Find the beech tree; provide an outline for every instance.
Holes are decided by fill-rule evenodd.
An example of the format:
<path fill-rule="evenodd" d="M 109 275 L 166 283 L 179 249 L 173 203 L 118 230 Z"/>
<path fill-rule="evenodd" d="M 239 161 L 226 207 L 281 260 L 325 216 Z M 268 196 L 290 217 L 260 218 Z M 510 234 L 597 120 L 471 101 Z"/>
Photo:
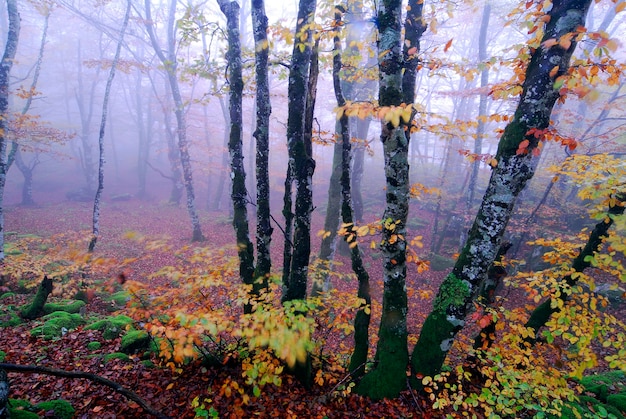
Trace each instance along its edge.
<path fill-rule="evenodd" d="M 457 334 L 464 326 L 466 317 L 485 277 L 497 254 L 504 232 L 513 210 L 517 197 L 535 171 L 535 152 L 549 123 L 553 106 L 560 96 L 559 89 L 555 87 L 555 81 L 567 73 L 571 56 L 576 46 L 577 29 L 584 26 L 585 17 L 590 5 L 591 0 L 555 0 L 548 12 L 541 43 L 533 51 L 525 73 L 520 100 L 512 120 L 507 126 L 500 139 L 495 159 L 497 163 L 493 171 L 479 210 L 464 246 L 451 273 L 444 280 L 435 299 L 434 305 L 423 326 L 418 341 L 413 350 L 411 363 L 415 377 L 432 376 L 439 372 Z"/>
<path fill-rule="evenodd" d="M 184 105 L 177 77 L 177 69 L 178 61 L 176 55 L 176 26 L 175 17 L 177 0 L 170 0 L 166 26 L 167 36 L 166 48 L 162 49 L 154 29 L 154 22 L 152 16 L 152 6 L 150 0 L 144 2 L 146 15 L 145 26 L 155 52 L 165 69 L 175 108 L 174 113 L 176 117 L 179 156 L 183 174 L 184 185 L 186 193 L 186 204 L 192 226 L 192 241 L 200 241 L 204 240 L 196 208 L 191 161 L 189 153 L 189 142 L 187 136 Z"/>
<path fill-rule="evenodd" d="M 375 359 L 377 363 L 374 368 L 364 376 L 357 389 L 359 393 L 378 399 L 397 396 L 406 386 L 406 370 L 409 359 L 407 344 L 407 298 L 406 283 L 407 229 L 406 225 L 409 206 L 409 178 L 408 149 L 411 130 L 411 121 L 414 116 L 412 105 L 415 99 L 415 78 L 419 63 L 418 56 L 421 35 L 426 29 L 422 19 L 423 1 L 410 1 L 404 24 L 404 41 L 402 37 L 402 0 L 385 0 L 377 3 L 376 16 L 378 27 L 379 107 L 390 107 L 386 118 L 381 124 L 381 140 L 384 152 L 386 185 L 386 204 L 382 222 L 382 237 L 380 246 L 383 259 L 383 270 L 384 282 L 382 315 L 378 332 L 378 342 Z"/>
<path fill-rule="evenodd" d="M 310 139 L 306 132 L 305 123 L 307 108 L 307 101 L 312 94 L 309 81 L 309 73 L 314 46 L 312 26 L 316 8 L 316 0 L 300 0 L 291 63 L 289 73 L 287 139 L 289 156 L 288 171 L 285 182 L 284 209 L 286 229 L 283 275 L 283 301 L 304 299 L 306 295 L 310 249 L 310 229 L 312 208 L 312 178 L 315 167 Z M 292 209 L 292 184 L 296 184 L 295 199 L 295 208 Z M 293 222 L 293 237 L 290 235 Z"/>
<path fill-rule="evenodd" d="M 20 18 L 16 0 L 6 0 L 9 23 L 4 51 L 0 65 L 0 265 L 4 260 L 4 195 L 8 168 L 7 161 L 7 155 L 8 141 L 7 137 L 8 131 L 9 89 L 9 78 L 13 64 L 17 49 L 20 29 Z"/>

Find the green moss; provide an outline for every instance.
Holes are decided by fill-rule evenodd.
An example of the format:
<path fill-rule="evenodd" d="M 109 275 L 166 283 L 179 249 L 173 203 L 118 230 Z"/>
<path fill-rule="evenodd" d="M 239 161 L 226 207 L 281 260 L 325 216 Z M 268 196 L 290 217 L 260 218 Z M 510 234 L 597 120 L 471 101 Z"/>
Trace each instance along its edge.
<path fill-rule="evenodd" d="M 93 351 L 100 349 L 102 345 L 100 342 L 96 341 L 91 341 L 93 342 L 89 342 L 87 345 L 88 350 Z"/>
<path fill-rule="evenodd" d="M 139 351 L 148 349 L 150 346 L 151 339 L 147 332 L 140 330 L 131 330 L 122 337 L 120 351 L 129 354 L 139 352 Z"/>
<path fill-rule="evenodd" d="M 433 310 L 440 313 L 445 314 L 448 307 L 453 306 L 457 307 L 464 304 L 469 295 L 469 289 L 467 284 L 463 281 L 459 279 L 452 273 L 449 273 L 446 277 L 441 285 L 434 304 Z"/>
<path fill-rule="evenodd" d="M 105 298 L 105 301 L 112 302 L 117 306 L 120 307 L 124 307 L 126 304 L 130 299 L 130 294 L 126 291 L 120 291 L 110 295 L 109 297 Z"/>
<path fill-rule="evenodd" d="M 626 390 L 626 373 L 618 370 L 610 371 L 600 374 L 596 374 L 583 377 L 580 381 L 581 385 L 588 389 L 592 386 L 602 385 L 613 386 L 618 386 L 622 388 L 622 390 Z"/>
<path fill-rule="evenodd" d="M 64 329 L 67 330 L 71 330 L 76 328 L 84 323 L 83 318 L 77 314 L 73 314 L 62 311 L 58 311 L 49 314 L 43 317 L 44 321 L 44 324 L 31 330 L 31 335 L 35 337 L 43 336 L 46 339 L 51 339 L 57 337 L 61 337 Z"/>
<path fill-rule="evenodd" d="M 68 303 L 46 303 L 43 308 L 44 314 L 49 314 L 54 312 L 61 311 L 71 313 L 79 313 L 80 309 L 86 305 L 84 301 L 78 300 Z"/>
<path fill-rule="evenodd" d="M 0 362 L 4 362 L 4 361 L 6 357 L 6 352 L 5 352 L 1 350 L 0 351 Z"/>
<path fill-rule="evenodd" d="M 39 403 L 33 407 L 37 410 L 42 410 L 46 412 L 54 411 L 53 417 L 56 419 L 73 419 L 75 412 L 75 410 L 69 402 L 65 400 L 61 399 L 52 400 Z M 48 415 L 45 416 L 48 417 Z"/>
<path fill-rule="evenodd" d="M 0 295 L 0 300 L 12 297 L 16 295 L 14 292 L 7 292 Z"/>
<path fill-rule="evenodd" d="M 107 318 L 97 321 L 85 327 L 85 329 L 92 330 L 98 330 L 102 332 L 104 338 L 108 340 L 114 339 L 118 337 L 128 326 L 132 325 L 133 321 L 130 317 L 123 315 L 116 316 L 108 317 Z"/>
<path fill-rule="evenodd" d="M 117 359 L 124 361 L 129 361 L 130 358 L 127 354 L 119 352 L 115 352 L 115 353 L 106 354 L 104 357 L 104 362 L 107 363 L 112 360 Z"/>
<path fill-rule="evenodd" d="M 155 366 L 155 364 L 150 360 L 144 360 L 140 363 L 146 368 L 154 368 Z"/>
<path fill-rule="evenodd" d="M 22 320 L 14 310 L 10 309 L 4 314 L 0 315 L 0 328 L 9 327 L 13 327 L 18 325 L 22 323 Z"/>
<path fill-rule="evenodd" d="M 616 394 L 614 395 L 609 395 L 607 398 L 607 404 L 608 404 L 616 408 L 622 412 L 626 413 L 626 394 Z"/>
<path fill-rule="evenodd" d="M 35 413 L 31 412 L 32 406 L 28 401 L 20 399 L 9 399 L 9 417 L 12 419 L 39 419 L 39 416 Z"/>

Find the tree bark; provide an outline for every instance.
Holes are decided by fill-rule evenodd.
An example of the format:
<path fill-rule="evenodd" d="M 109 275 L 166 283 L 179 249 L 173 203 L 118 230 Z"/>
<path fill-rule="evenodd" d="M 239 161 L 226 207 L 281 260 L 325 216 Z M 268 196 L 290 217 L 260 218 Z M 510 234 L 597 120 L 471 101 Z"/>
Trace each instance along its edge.
<path fill-rule="evenodd" d="M 218 0 L 221 11 L 227 17 L 227 28 L 228 44 L 227 59 L 229 71 L 229 103 L 230 127 L 229 147 L 232 187 L 231 197 L 233 205 L 233 225 L 236 235 L 238 253 L 240 264 L 240 276 L 243 283 L 251 286 L 255 283 L 254 248 L 249 236 L 249 230 L 247 208 L 248 196 L 246 184 L 246 176 L 244 164 L 242 133 L 242 108 L 243 86 L 239 24 L 239 5 L 236 1 Z M 252 313 L 252 305 L 248 302 L 244 307 L 244 313 Z"/>
<path fill-rule="evenodd" d="M 316 0 L 300 0 L 294 45 L 289 75 L 288 101 L 287 141 L 289 156 L 289 169 L 296 185 L 295 208 L 293 214 L 293 238 L 288 279 L 284 285 L 283 302 L 306 298 L 308 269 L 310 253 L 310 229 L 312 206 L 312 178 L 315 167 L 315 162 L 312 157 L 311 142 L 311 134 L 306 129 L 307 109 L 311 109 L 311 104 L 306 102 L 312 97 L 311 84 L 309 83 L 314 44 L 312 26 L 316 8 Z M 288 191 L 286 187 L 285 196 Z"/>
<path fill-rule="evenodd" d="M 6 182 L 6 177 L 8 169 L 7 160 L 7 153 L 8 141 L 7 136 L 8 128 L 9 78 L 11 69 L 13 64 L 17 49 L 20 29 L 20 18 L 17 6 L 17 0 L 7 0 L 7 8 L 9 23 L 5 48 L 0 65 L 0 264 L 2 264 L 5 256 L 4 249 L 4 194 Z"/>
<path fill-rule="evenodd" d="M 102 114 L 98 140 L 99 148 L 98 181 L 94 202 L 92 218 L 92 235 L 88 247 L 88 252 L 93 252 L 99 236 L 100 210 L 100 204 L 104 183 L 104 138 L 107 119 L 109 97 L 112 84 L 115 74 L 116 67 L 119 59 L 124 36 L 130 16 L 131 4 L 130 0 L 127 0 L 126 9 L 114 57 L 106 84 L 102 108 Z"/>
<path fill-rule="evenodd" d="M 256 166 L 257 188 L 257 226 L 256 231 L 257 253 L 257 261 L 256 270 L 254 275 L 261 288 L 267 288 L 271 265 L 270 245 L 273 230 L 271 226 L 270 214 L 269 141 L 269 123 L 271 112 L 271 106 L 268 75 L 268 68 L 269 46 L 267 35 L 268 21 L 265 11 L 264 0 L 251 0 L 251 11 L 255 44 L 256 98 L 256 127 L 254 134 L 256 141 Z"/>
<path fill-rule="evenodd" d="M 354 326 L 355 330 L 354 341 L 354 349 L 350 360 L 349 369 L 351 375 L 355 378 L 360 378 L 365 372 L 365 365 L 367 360 L 369 345 L 369 333 L 371 298 L 370 290 L 369 275 L 364 266 L 358 244 L 352 205 L 350 172 L 351 166 L 351 143 L 349 118 L 343 113 L 339 121 L 341 146 L 341 212 L 342 220 L 347 230 L 344 239 L 349 243 L 351 251 L 351 262 L 352 268 L 358 279 L 358 291 L 357 296 L 361 302 L 355 318 Z M 342 107 L 347 104 L 342 91 L 342 82 L 340 78 L 342 67 L 340 29 L 342 25 L 342 11 L 336 6 L 334 23 L 335 29 L 333 55 L 333 84 L 338 107 Z"/>
<path fill-rule="evenodd" d="M 535 165 L 532 150 L 537 147 L 539 140 L 529 129 L 543 130 L 548 127 L 553 106 L 559 96 L 559 92 L 553 88 L 556 79 L 567 71 L 576 43 L 572 42 L 566 50 L 558 45 L 545 49 L 543 42 L 549 39 L 560 39 L 583 25 L 591 0 L 559 0 L 553 2 L 542 43 L 532 54 L 527 69 L 520 100 L 512 121 L 507 125 L 500 141 L 496 155 L 497 165 L 493 171 L 479 210 L 462 251 L 451 273 L 444 280 L 435 300 L 433 309 L 426 319 L 412 355 L 413 377 L 432 376 L 439 372 L 456 335 L 464 325 L 466 316 L 469 311 L 489 268 L 494 260 L 517 197 L 534 173 Z M 519 144 L 526 139 L 529 143 L 527 153 L 518 153 Z"/>
<path fill-rule="evenodd" d="M 187 138 L 187 134 L 184 105 L 177 78 L 177 60 L 175 46 L 176 42 L 175 35 L 175 26 L 176 0 L 170 0 L 170 5 L 167 26 L 167 48 L 165 54 L 159 44 L 154 31 L 154 24 L 151 13 L 151 4 L 149 0 L 145 1 L 146 18 L 145 25 L 152 44 L 157 55 L 165 68 L 175 107 L 175 114 L 177 122 L 178 147 L 183 175 L 183 182 L 186 193 L 186 205 L 190 217 L 192 228 L 192 241 L 202 241 L 205 239 L 202 233 L 195 203 L 195 196 L 191 163 L 189 152 L 189 143 Z"/>
<path fill-rule="evenodd" d="M 25 319 L 32 320 L 42 316 L 43 314 L 43 308 L 46 303 L 48 296 L 52 292 L 53 288 L 53 284 L 52 280 L 45 276 L 44 277 L 38 288 L 34 298 L 32 302 L 24 306 L 20 311 L 20 316 Z"/>
<path fill-rule="evenodd" d="M 357 391 L 374 399 L 396 397 L 406 386 L 406 370 L 409 358 L 407 344 L 406 245 L 406 223 L 409 205 L 409 178 L 408 149 L 412 116 L 408 124 L 401 123 L 397 126 L 382 122 L 381 139 L 384 151 L 386 186 L 386 207 L 384 213 L 381 246 L 384 282 L 382 315 L 378 333 L 379 339 L 376 352 L 377 366 L 365 375 L 357 387 Z M 398 0 L 385 0 L 378 3 L 377 8 L 378 36 L 379 106 L 398 106 L 402 104 L 412 104 L 415 96 L 415 77 L 418 66 L 417 54 L 421 34 L 425 29 L 421 20 L 422 2 L 416 0 L 410 2 L 405 22 L 405 42 L 402 50 L 402 2 Z"/>

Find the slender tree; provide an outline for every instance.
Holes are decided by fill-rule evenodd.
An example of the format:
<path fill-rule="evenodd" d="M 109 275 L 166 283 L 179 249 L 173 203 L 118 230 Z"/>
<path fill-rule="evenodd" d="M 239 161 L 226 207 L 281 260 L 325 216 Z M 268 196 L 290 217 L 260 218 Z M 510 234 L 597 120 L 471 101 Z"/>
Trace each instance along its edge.
<path fill-rule="evenodd" d="M 256 167 L 257 189 L 257 224 L 256 231 L 257 253 L 257 262 L 255 276 L 256 281 L 261 280 L 261 286 L 266 287 L 271 268 L 270 242 L 273 231 L 270 220 L 270 212 L 269 145 L 269 123 L 271 111 L 271 106 L 268 75 L 269 42 L 267 37 L 268 19 L 266 15 L 264 0 L 251 0 L 251 13 L 254 39 L 255 43 L 256 99 L 256 128 L 253 134 L 256 140 Z"/>
<path fill-rule="evenodd" d="M 232 178 L 232 190 L 231 195 L 233 206 L 233 225 L 235 229 L 240 267 L 240 276 L 243 282 L 250 285 L 254 284 L 254 248 L 249 236 L 249 230 L 247 210 L 247 197 L 246 176 L 244 164 L 242 136 L 242 108 L 243 86 L 240 37 L 239 30 L 239 5 L 236 1 L 218 0 L 220 8 L 227 19 L 227 30 L 228 44 L 227 59 L 229 71 L 229 104 L 230 126 L 229 149 Z M 247 304 L 245 308 L 245 312 L 251 312 L 251 305 Z"/>
<path fill-rule="evenodd" d="M 311 95 L 309 81 L 312 52 L 314 46 L 312 26 L 316 8 L 316 0 L 300 0 L 299 5 L 294 45 L 289 74 L 288 102 L 287 140 L 289 156 L 288 172 L 285 183 L 285 206 L 283 211 L 286 216 L 286 225 L 290 227 L 293 216 L 293 241 L 288 235 L 285 240 L 289 247 L 284 263 L 287 275 L 283 274 L 283 302 L 306 298 L 307 279 L 310 250 L 310 227 L 312 207 L 312 178 L 315 167 L 310 139 L 306 134 L 305 123 L 308 99 Z M 296 184 L 295 210 L 291 215 L 291 183 Z"/>
<path fill-rule="evenodd" d="M 152 6 L 150 0 L 144 0 L 146 16 L 145 25 L 151 42 L 155 52 L 165 69 L 174 102 L 177 125 L 178 148 L 183 175 L 184 185 L 186 193 L 187 209 L 192 223 L 192 241 L 200 241 L 204 240 L 196 208 L 191 161 L 189 151 L 189 142 L 187 138 L 187 131 L 184 105 L 177 77 L 176 36 L 175 38 L 176 26 L 175 18 L 177 0 L 170 0 L 167 24 L 167 47 L 164 51 L 160 45 L 155 33 L 151 10 Z"/>
<path fill-rule="evenodd" d="M 107 81 L 103 100 L 101 121 L 98 140 L 99 149 L 98 182 L 94 202 L 92 218 L 92 235 L 88 247 L 89 252 L 93 252 L 99 236 L 100 231 L 100 204 L 104 183 L 104 137 L 108 111 L 108 104 L 112 83 L 115 75 L 115 71 L 119 60 L 123 41 L 130 15 L 131 5 L 130 0 L 127 0 L 126 9 L 118 41 L 114 58 L 111 64 L 111 67 Z"/>
<path fill-rule="evenodd" d="M 512 120 L 505 129 L 500 140 L 496 155 L 497 165 L 493 171 L 479 210 L 464 246 L 451 273 L 446 277 L 437 294 L 433 309 L 426 319 L 412 354 L 412 365 L 414 377 L 431 376 L 439 372 L 457 333 L 462 329 L 467 314 L 487 273 L 495 258 L 517 197 L 535 171 L 535 160 L 532 150 L 538 146 L 539 139 L 533 132 L 540 132 L 548 127 L 553 106 L 559 97 L 559 91 L 554 88 L 555 79 L 566 73 L 576 43 L 572 34 L 583 25 L 591 0 L 555 0 L 547 16 L 542 42 L 532 53 L 527 69 L 520 100 Z M 544 42 L 551 39 L 569 41 L 550 46 Z M 528 148 L 523 152 L 518 151 L 523 141 L 528 141 Z"/>
<path fill-rule="evenodd" d="M 9 83 L 9 77 L 16 53 L 18 44 L 20 29 L 20 18 L 17 6 L 17 0 L 6 0 L 9 23 L 4 53 L 0 62 L 0 265 L 4 260 L 4 193 L 8 168 L 7 159 L 8 137 L 7 139 L 8 127 Z"/>

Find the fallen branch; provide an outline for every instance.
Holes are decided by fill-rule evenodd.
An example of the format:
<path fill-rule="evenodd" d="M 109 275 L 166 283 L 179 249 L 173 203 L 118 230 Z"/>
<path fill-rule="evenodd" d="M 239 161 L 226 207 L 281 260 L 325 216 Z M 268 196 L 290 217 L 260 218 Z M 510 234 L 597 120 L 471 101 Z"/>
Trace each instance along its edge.
<path fill-rule="evenodd" d="M 127 389 L 121 385 L 98 375 L 79 371 L 69 371 L 32 365 L 20 365 L 5 363 L 0 363 L 0 370 L 4 369 L 9 372 L 32 373 L 50 375 L 59 377 L 74 378 L 83 378 L 106 386 L 112 389 L 116 392 L 135 402 L 141 406 L 143 410 L 159 419 L 171 419 L 170 417 L 153 409 L 140 397 L 135 393 Z"/>

